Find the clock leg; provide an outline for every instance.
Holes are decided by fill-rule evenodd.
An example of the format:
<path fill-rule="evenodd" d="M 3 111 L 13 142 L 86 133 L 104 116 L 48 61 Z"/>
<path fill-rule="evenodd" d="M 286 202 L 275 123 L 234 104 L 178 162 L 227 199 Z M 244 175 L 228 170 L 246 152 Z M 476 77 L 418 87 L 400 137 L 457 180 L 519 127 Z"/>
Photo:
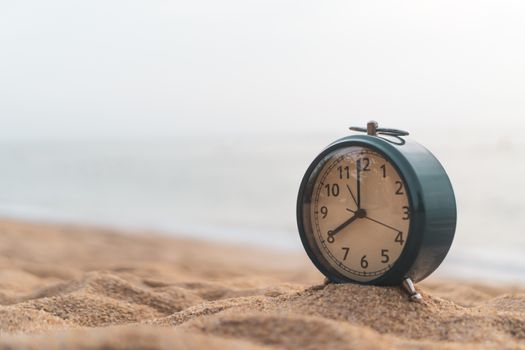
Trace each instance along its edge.
<path fill-rule="evenodd" d="M 405 278 L 407 279 L 403 280 L 402 285 L 403 289 L 407 292 L 411 301 L 413 301 L 418 302 L 422 300 L 422 298 L 421 294 L 416 291 L 413 281 L 409 278 Z"/>
<path fill-rule="evenodd" d="M 327 277 L 325 277 L 323 281 L 323 284 L 326 285 L 330 284 L 331 282 L 331 280 Z"/>

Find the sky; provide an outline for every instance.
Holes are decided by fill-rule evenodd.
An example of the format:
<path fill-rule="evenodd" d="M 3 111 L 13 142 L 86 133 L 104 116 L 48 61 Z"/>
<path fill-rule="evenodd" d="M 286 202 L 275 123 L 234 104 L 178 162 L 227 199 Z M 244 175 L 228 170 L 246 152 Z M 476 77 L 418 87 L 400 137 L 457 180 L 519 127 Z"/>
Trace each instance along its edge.
<path fill-rule="evenodd" d="M 14 139 L 173 135 L 261 131 L 307 132 L 328 131 L 378 118 L 385 126 L 405 128 L 429 126 L 444 129 L 457 125 L 463 127 L 482 124 L 525 125 L 525 46 L 522 41 L 525 30 L 525 1 L 297 1 L 283 0 L 248 1 L 244 0 L 142 1 L 34 1 L 2 1 L 0 14 L 0 139 Z"/>

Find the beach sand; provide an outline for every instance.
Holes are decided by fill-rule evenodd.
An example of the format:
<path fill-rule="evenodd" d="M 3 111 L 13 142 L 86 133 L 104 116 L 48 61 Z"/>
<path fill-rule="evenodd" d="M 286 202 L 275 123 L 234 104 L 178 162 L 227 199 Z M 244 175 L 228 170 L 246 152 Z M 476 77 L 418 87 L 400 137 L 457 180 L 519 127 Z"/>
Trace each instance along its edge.
<path fill-rule="evenodd" d="M 496 286 L 429 279 L 417 286 L 424 298 L 422 303 L 411 303 L 400 289 L 349 285 L 324 285 L 322 277 L 302 253 L 285 253 L 148 234 L 131 233 L 127 234 L 101 229 L 4 220 L 0 224 L 0 349 L 62 349 L 71 348 L 94 349 L 388 349 L 484 349 L 525 348 L 525 288 L 518 286 Z"/>

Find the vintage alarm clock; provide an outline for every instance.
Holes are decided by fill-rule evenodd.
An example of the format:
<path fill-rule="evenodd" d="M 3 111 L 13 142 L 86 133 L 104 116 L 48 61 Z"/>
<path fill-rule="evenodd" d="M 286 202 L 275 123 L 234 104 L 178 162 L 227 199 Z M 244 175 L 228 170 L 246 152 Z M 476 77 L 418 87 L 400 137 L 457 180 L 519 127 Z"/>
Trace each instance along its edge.
<path fill-rule="evenodd" d="M 326 276 L 328 281 L 336 283 L 353 283 L 377 285 L 403 285 L 414 301 L 422 298 L 412 284 L 429 276 L 443 261 L 453 241 L 456 225 L 456 206 L 453 188 L 445 170 L 433 154 L 418 143 L 403 139 L 409 132 L 393 129 L 378 128 L 377 122 L 369 122 L 366 129 L 351 127 L 353 131 L 364 132 L 368 135 L 352 135 L 333 142 L 318 155 L 307 170 L 300 186 L 297 204 L 297 222 L 302 243 L 311 261 Z"/>

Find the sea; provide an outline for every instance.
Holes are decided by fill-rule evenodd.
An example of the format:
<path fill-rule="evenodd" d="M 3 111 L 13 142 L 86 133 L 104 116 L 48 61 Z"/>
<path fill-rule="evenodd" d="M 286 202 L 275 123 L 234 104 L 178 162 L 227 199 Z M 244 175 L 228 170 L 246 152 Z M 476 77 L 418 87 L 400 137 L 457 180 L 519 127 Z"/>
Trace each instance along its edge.
<path fill-rule="evenodd" d="M 203 135 L 196 133 L 154 137 L 44 139 L 0 141 L 0 217 L 30 220 L 95 225 L 139 232 L 152 231 L 163 234 L 259 247 L 287 252 L 303 252 L 296 227 L 295 210 L 297 193 L 302 176 L 313 158 L 330 142 L 350 133 L 344 129 L 336 132 L 261 132 Z M 458 223 L 455 239 L 450 253 L 436 273 L 438 277 L 524 284 L 525 277 L 525 141 L 510 130 L 475 129 L 471 130 L 420 128 L 411 138 L 421 143 L 438 157 L 449 174 L 457 197 Z"/>

